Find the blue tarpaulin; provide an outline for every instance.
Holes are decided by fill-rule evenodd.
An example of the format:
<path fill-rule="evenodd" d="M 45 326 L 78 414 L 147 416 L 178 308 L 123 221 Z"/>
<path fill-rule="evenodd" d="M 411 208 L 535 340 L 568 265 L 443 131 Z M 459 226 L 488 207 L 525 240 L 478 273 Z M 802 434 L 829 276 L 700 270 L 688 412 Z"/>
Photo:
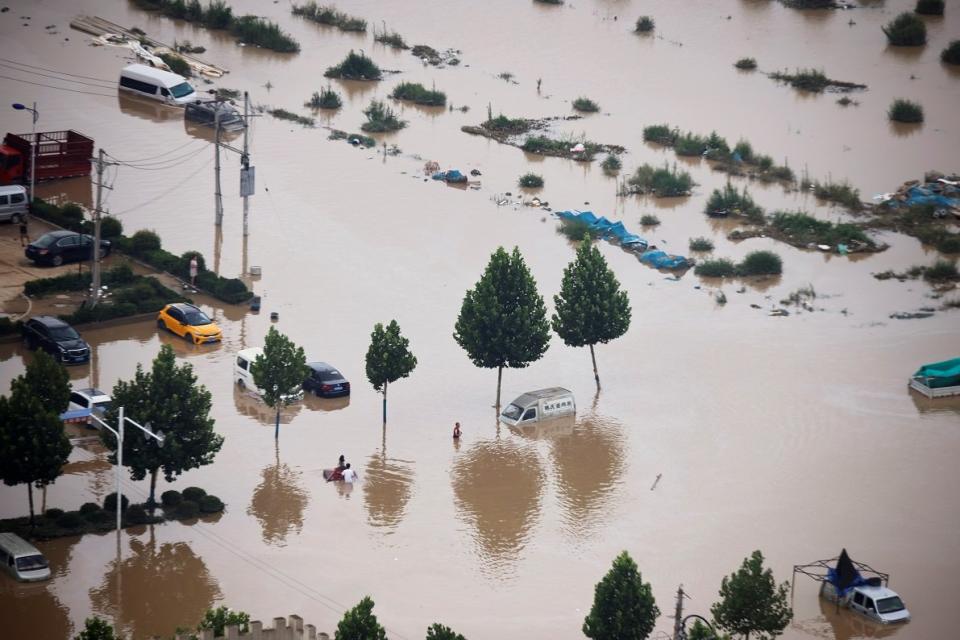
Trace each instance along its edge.
<path fill-rule="evenodd" d="M 457 169 L 452 169 L 447 171 L 433 174 L 432 179 L 442 181 L 458 183 L 467 181 L 467 176 L 463 174 Z"/>
<path fill-rule="evenodd" d="M 678 269 L 690 267 L 691 263 L 683 256 L 671 255 L 659 250 L 647 250 L 648 242 L 639 236 L 628 231 L 621 221 L 611 221 L 604 217 L 598 217 L 591 211 L 561 211 L 556 213 L 562 220 L 571 221 L 579 221 L 588 225 L 590 229 L 599 233 L 601 237 L 608 240 L 614 238 L 622 245 L 642 252 L 639 257 L 640 261 L 658 269 Z"/>
<path fill-rule="evenodd" d="M 954 198 L 949 198 L 924 186 L 913 186 L 908 189 L 906 201 L 902 202 L 894 199 L 887 202 L 892 206 L 898 207 L 902 204 L 907 206 L 924 205 L 933 205 L 939 207 L 947 207 L 960 206 L 960 199 Z M 960 193 L 960 191 L 952 191 L 955 193 Z"/>

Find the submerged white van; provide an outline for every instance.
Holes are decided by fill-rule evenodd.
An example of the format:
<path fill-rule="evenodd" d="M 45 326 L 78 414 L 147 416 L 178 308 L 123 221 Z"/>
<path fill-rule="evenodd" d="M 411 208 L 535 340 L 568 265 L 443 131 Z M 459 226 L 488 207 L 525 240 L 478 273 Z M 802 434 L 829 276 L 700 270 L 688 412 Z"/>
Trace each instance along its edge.
<path fill-rule="evenodd" d="M 47 560 L 42 553 L 25 540 L 12 533 L 0 533 L 0 564 L 16 579 L 22 581 L 40 581 L 49 579 L 51 574 Z"/>
<path fill-rule="evenodd" d="M 18 223 L 25 218 L 28 212 L 27 197 L 27 193 L 25 187 L 20 185 L 7 185 L 5 186 L 0 186 L 0 221 L 4 221 L 8 220 L 13 223 Z"/>
<path fill-rule="evenodd" d="M 501 412 L 500 421 L 509 426 L 528 424 L 553 418 L 575 414 L 576 410 L 574 396 L 569 390 L 559 387 L 553 387 L 525 393 L 515 399 Z"/>
<path fill-rule="evenodd" d="M 263 348 L 247 348 L 239 351 L 235 360 L 233 377 L 236 385 L 243 389 L 248 389 L 262 396 L 264 392 L 256 386 L 251 369 L 253 363 L 257 357 L 263 354 Z M 289 402 L 299 399 L 303 397 L 303 388 L 299 385 L 293 389 L 283 398 L 285 402 Z"/>
<path fill-rule="evenodd" d="M 119 83 L 119 89 L 138 95 L 161 101 L 171 105 L 182 106 L 197 100 L 197 93 L 187 80 L 183 76 L 142 64 L 130 64 L 121 71 Z"/>

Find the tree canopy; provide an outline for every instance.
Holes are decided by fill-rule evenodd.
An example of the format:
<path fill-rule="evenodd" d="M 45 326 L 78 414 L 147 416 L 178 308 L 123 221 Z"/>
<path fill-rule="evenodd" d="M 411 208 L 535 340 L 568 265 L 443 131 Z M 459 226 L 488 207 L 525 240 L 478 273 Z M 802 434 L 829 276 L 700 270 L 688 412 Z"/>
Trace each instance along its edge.
<path fill-rule="evenodd" d="M 660 612 L 655 602 L 650 584 L 644 583 L 636 564 L 625 550 L 614 560 L 612 568 L 596 586 L 594 602 L 590 612 L 586 617 L 582 629 L 584 635 L 595 640 L 644 640 L 652 631 Z"/>
<path fill-rule="evenodd" d="M 426 640 L 467 640 L 462 634 L 457 633 L 450 628 L 439 623 L 434 623 L 427 630 Z"/>
<path fill-rule="evenodd" d="M 95 616 L 85 619 L 84 629 L 78 635 L 74 636 L 74 640 L 116 640 L 112 626 L 107 621 Z"/>
<path fill-rule="evenodd" d="M 365 596 L 358 605 L 346 612 L 338 624 L 335 633 L 335 640 L 386 640 L 386 631 L 379 623 L 373 612 L 374 602 L 369 596 Z"/>
<path fill-rule="evenodd" d="M 15 392 L 18 385 L 26 385 L 28 393 L 37 398 L 46 409 L 58 415 L 68 408 L 71 389 L 68 372 L 66 368 L 43 350 L 37 350 L 23 375 L 17 377 L 12 383 L 12 388 Z"/>
<path fill-rule="evenodd" d="M 723 579 L 719 593 L 721 600 L 711 607 L 711 613 L 718 627 L 749 640 L 752 633 L 757 640 L 770 640 L 781 634 L 793 617 L 788 598 L 789 583 L 776 584 L 771 569 L 763 569 L 763 554 L 757 550 L 744 560 L 739 570 Z"/>
<path fill-rule="evenodd" d="M 286 336 L 271 326 L 266 337 L 263 352 L 254 361 L 251 366 L 251 371 L 255 384 L 262 392 L 262 398 L 267 405 L 276 410 L 275 438 L 278 438 L 280 413 L 281 408 L 293 394 L 298 392 L 309 372 L 303 348 L 295 344 Z"/>
<path fill-rule="evenodd" d="M 386 413 L 387 391 L 388 384 L 402 378 L 408 377 L 417 365 L 417 359 L 409 349 L 409 340 L 401 335 L 399 326 L 396 320 L 392 320 L 386 328 L 380 323 L 376 324 L 371 335 L 371 342 L 367 352 L 365 360 L 367 377 L 375 390 L 383 394 L 383 418 L 386 422 Z"/>

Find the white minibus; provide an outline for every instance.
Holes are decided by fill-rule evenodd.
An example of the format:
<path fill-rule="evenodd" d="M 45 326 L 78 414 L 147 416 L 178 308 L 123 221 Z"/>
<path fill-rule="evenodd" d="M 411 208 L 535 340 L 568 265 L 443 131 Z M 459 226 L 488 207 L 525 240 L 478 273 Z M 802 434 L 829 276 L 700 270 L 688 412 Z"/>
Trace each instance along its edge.
<path fill-rule="evenodd" d="M 48 563 L 42 553 L 25 540 L 13 533 L 0 533 L 0 564 L 16 579 L 22 581 L 39 581 L 49 579 L 51 574 Z"/>
<path fill-rule="evenodd" d="M 172 105 L 182 106 L 197 99 L 196 91 L 183 76 L 142 64 L 132 64 L 122 69 L 119 84 L 120 89 L 138 95 L 165 102 Z"/>

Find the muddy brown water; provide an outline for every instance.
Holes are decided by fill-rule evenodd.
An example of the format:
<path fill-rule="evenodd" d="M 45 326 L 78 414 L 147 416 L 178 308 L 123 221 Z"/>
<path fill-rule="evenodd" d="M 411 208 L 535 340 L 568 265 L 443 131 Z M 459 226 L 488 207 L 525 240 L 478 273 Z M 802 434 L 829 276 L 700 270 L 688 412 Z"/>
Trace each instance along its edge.
<path fill-rule="evenodd" d="M 472 637 L 578 637 L 596 583 L 623 548 L 635 557 L 661 608 L 658 631 L 671 630 L 672 597 L 679 583 L 692 595 L 687 611 L 706 614 L 723 577 L 759 547 L 780 580 L 789 580 L 792 565 L 832 556 L 845 546 L 854 557 L 889 573 L 915 618 L 907 626 L 881 630 L 818 602 L 814 582 L 797 580 L 789 638 L 946 637 L 956 635 L 952 609 L 959 569 L 960 403 L 919 399 L 906 390 L 906 378 L 919 364 L 959 355 L 960 327 L 956 310 L 921 320 L 891 320 L 890 313 L 940 305 L 923 282 L 876 281 L 870 273 L 932 262 L 938 254 L 901 235 L 883 234 L 888 251 L 855 259 L 799 250 L 765 239 L 729 243 L 727 226 L 701 214 L 708 193 L 727 180 L 697 160 L 681 163 L 699 184 L 692 197 L 666 200 L 617 199 L 615 182 L 594 165 L 539 157 L 458 131 L 494 113 L 530 117 L 568 115 L 572 98 L 586 94 L 601 104 L 603 112 L 557 125 L 554 131 L 627 146 L 623 168 L 676 161 L 672 153 L 642 143 L 642 126 L 658 122 L 753 142 L 754 148 L 817 178 L 849 179 L 866 200 L 930 169 L 958 170 L 960 76 L 939 63 L 939 50 L 960 35 L 960 10 L 928 21 L 930 45 L 916 52 L 888 49 L 879 26 L 914 3 L 896 0 L 833 13 L 795 13 L 774 2 L 581 2 L 553 8 L 532 3 L 352 2 L 340 8 L 399 31 L 410 43 L 462 49 L 461 67 L 436 69 L 361 37 L 294 19 L 285 4 L 233 2 L 235 11 L 270 15 L 302 42 L 296 57 L 237 46 L 231 38 L 145 13 L 126 2 L 29 3 L 15 0 L 0 18 L 3 59 L 108 81 L 73 84 L 3 68 L 2 75 L 99 94 L 72 93 L 0 79 L 6 101 L 39 102 L 41 130 L 72 128 L 89 134 L 116 159 L 141 162 L 109 169 L 107 207 L 128 229 L 154 228 L 174 253 L 199 248 L 227 276 L 260 265 L 264 275 L 251 283 L 264 302 L 261 314 L 207 306 L 224 330 L 223 345 L 198 348 L 156 331 L 152 323 L 83 331 L 95 350 L 94 364 L 69 370 L 73 385 L 110 388 L 169 343 L 213 393 L 213 417 L 226 442 L 214 465 L 185 474 L 172 488 L 200 485 L 223 498 L 228 510 L 215 521 L 165 525 L 106 535 L 41 542 L 55 573 L 46 584 L 22 586 L 2 578 L 0 600 L 9 637 L 67 638 L 89 614 L 105 616 L 138 638 L 195 623 L 205 607 L 225 603 L 264 619 L 295 612 L 327 631 L 366 593 L 394 638 L 418 638 L 436 620 Z M 716 254 L 737 259 L 756 248 L 773 248 L 785 258 L 784 276 L 744 285 L 662 275 L 608 244 L 601 247 L 631 297 L 635 317 L 628 335 L 597 350 L 604 391 L 596 396 L 587 352 L 554 341 L 542 362 L 504 374 L 504 396 L 558 384 L 575 391 L 577 420 L 540 434 L 498 428 L 492 410 L 496 372 L 475 369 L 450 337 L 459 305 L 497 245 L 519 245 L 549 304 L 572 252 L 545 211 L 491 203 L 527 171 L 543 173 L 547 187 L 536 193 L 553 207 L 589 209 L 618 220 L 668 250 L 685 253 L 688 238 L 705 234 L 716 242 Z M 232 71 L 216 85 L 250 91 L 254 103 L 309 113 L 300 105 L 327 82 L 321 72 L 352 48 L 365 50 L 384 68 L 402 71 L 377 84 L 333 82 L 346 104 L 317 123 L 356 132 L 366 104 L 403 80 L 435 84 L 468 113 L 400 107 L 409 127 L 378 139 L 403 149 L 396 158 L 326 140 L 327 132 L 259 116 L 250 143 L 258 177 L 247 242 L 242 238 L 236 155 L 224 153 L 225 226 L 214 231 L 210 132 L 187 126 L 177 112 L 108 90 L 126 60 L 123 50 L 93 47 L 67 24 L 78 13 L 99 15 L 166 41 L 188 39 L 209 49 L 203 57 Z M 283 413 L 279 446 L 274 446 L 271 412 L 233 388 L 230 373 L 236 350 L 262 344 L 271 313 L 309 356 L 336 364 L 354 384 L 350 402 L 309 399 Z M 364 381 L 363 358 L 373 323 L 397 318 L 420 362 L 414 374 L 390 387 L 389 424 L 381 428 L 379 398 Z M 73 508 L 112 491 L 113 474 L 99 446 L 76 447 L 65 475 L 46 491 L 47 507 Z M 755 56 L 762 70 L 820 66 L 832 77 L 870 85 L 846 110 L 830 94 L 810 96 L 731 66 L 743 56 Z M 824 219 L 841 219 L 840 211 L 776 185 L 749 184 L 752 195 L 767 209 L 805 209 Z M 481 189 L 451 189 L 422 178 L 422 164 L 431 158 L 446 168 L 481 169 Z M 884 113 L 892 98 L 903 96 L 922 102 L 927 123 L 906 130 L 889 127 Z M 817 291 L 816 312 L 768 317 L 775 302 L 811 282 Z M 327 486 L 320 475 L 342 452 L 360 472 L 354 488 Z M 6 390 L 29 356 L 17 345 L 2 345 L 0 387 Z M 91 202 L 91 184 L 83 180 L 42 186 L 45 195 Z M 20 515 L 26 508 L 25 488 L 1 488 L 0 516 Z M 639 38 L 629 31 L 641 12 L 655 16 L 657 35 Z M 0 129 L 28 130 L 25 114 L 3 109 Z M 661 227 L 640 230 L 642 213 L 659 215 Z M 730 301 L 719 308 L 710 295 L 720 285 Z M 126 490 L 143 497 L 147 483 L 126 481 Z M 455 420 L 464 426 L 460 444 L 449 438 Z M 517 84 L 496 77 L 509 70 Z"/>

